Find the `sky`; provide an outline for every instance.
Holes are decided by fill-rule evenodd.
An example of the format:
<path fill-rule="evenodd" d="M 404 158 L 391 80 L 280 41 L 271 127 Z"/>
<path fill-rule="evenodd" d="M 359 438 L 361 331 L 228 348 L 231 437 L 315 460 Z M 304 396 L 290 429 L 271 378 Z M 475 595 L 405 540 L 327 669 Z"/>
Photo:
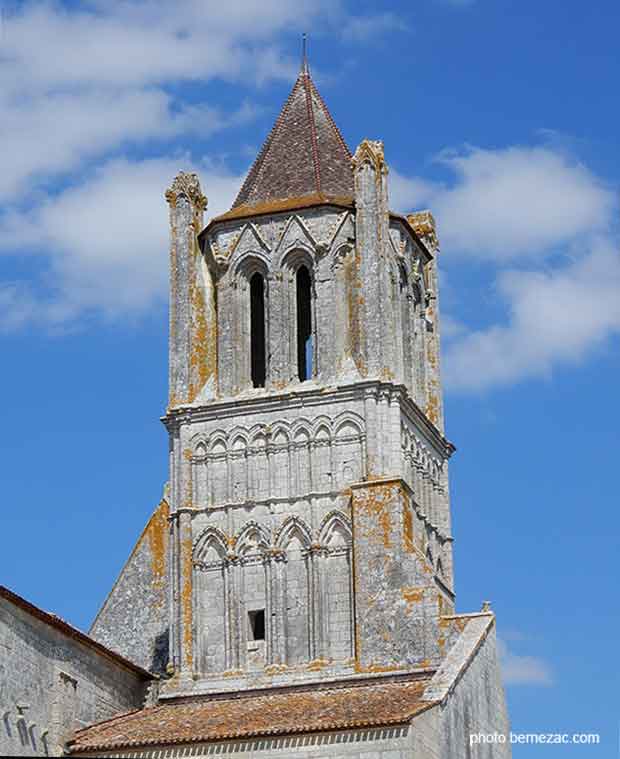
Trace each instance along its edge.
<path fill-rule="evenodd" d="M 514 746 L 514 757 L 616 757 L 618 740 L 618 504 L 617 489 L 620 302 L 618 33 L 620 10 L 617 0 L 597 0 L 586 7 L 571 0 L 415 0 L 381 3 L 311 0 L 236 0 L 0 2 L 0 348 L 3 403 L 1 452 L 5 537 L 0 558 L 0 583 L 86 630 L 160 497 L 167 477 L 167 439 L 160 420 L 167 398 L 167 209 L 162 195 L 179 169 L 197 171 L 209 203 L 207 218 L 227 210 L 294 81 L 299 65 L 301 33 L 308 32 L 312 75 L 351 149 L 365 138 L 385 140 L 391 206 L 395 211 L 433 210 L 440 238 L 441 298 L 447 436 L 458 446 L 451 468 L 458 610 L 475 611 L 488 599 L 496 613 L 512 728 L 514 732 L 600 733 L 599 746 Z"/>

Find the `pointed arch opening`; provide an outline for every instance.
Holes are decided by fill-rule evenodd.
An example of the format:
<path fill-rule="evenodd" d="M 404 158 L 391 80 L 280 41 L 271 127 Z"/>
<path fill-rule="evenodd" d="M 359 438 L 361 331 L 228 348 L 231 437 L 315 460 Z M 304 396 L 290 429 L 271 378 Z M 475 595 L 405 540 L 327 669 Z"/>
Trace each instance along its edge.
<path fill-rule="evenodd" d="M 266 357 L 265 334 L 265 286 L 264 279 L 261 273 L 257 272 L 250 278 L 250 290 L 251 354 L 251 377 L 253 387 L 264 387 L 266 379 Z"/>
<path fill-rule="evenodd" d="M 304 264 L 297 269 L 296 280 L 297 326 L 297 350 L 298 376 L 300 381 L 311 379 L 313 375 L 313 355 L 314 351 L 312 329 L 312 283 L 310 273 Z"/>

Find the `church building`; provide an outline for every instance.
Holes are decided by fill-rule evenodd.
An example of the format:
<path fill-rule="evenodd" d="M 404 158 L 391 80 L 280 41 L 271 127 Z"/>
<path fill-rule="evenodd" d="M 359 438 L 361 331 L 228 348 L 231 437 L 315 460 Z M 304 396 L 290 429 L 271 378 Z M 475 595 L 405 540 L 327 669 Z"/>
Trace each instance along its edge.
<path fill-rule="evenodd" d="M 170 224 L 169 400 L 163 421 L 169 437 L 169 476 L 164 495 L 86 637 L 133 681 L 134 704 L 128 694 L 103 721 L 64 733 L 62 750 L 75 757 L 234 757 L 238 759 L 315 758 L 456 759 L 511 756 L 508 743 L 472 743 L 471 735 L 508 734 L 509 728 L 495 640 L 495 618 L 487 603 L 474 613 L 456 612 L 448 466 L 454 447 L 445 436 L 440 369 L 439 246 L 434 219 L 428 210 L 402 216 L 389 210 L 389 174 L 381 141 L 363 140 L 352 155 L 304 64 L 291 92 L 229 211 L 204 223 L 207 202 L 196 174 L 179 173 L 166 193 Z"/>

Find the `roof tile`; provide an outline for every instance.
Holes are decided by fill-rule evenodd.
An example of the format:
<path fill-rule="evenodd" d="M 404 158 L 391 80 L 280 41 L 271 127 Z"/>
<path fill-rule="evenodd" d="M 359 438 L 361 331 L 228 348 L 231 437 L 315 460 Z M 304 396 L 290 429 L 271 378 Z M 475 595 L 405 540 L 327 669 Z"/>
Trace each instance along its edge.
<path fill-rule="evenodd" d="M 305 66 L 297 78 L 292 90 L 253 165 L 233 205 L 233 209 L 239 206 L 251 206 L 265 202 L 315 194 L 353 197 L 353 177 L 350 162 L 351 154 Z"/>
<path fill-rule="evenodd" d="M 70 753 L 81 753 L 135 746 L 166 745 L 254 737 L 403 724 L 435 702 L 422 701 L 422 695 L 431 675 L 422 677 L 332 686 L 313 685 L 303 689 L 283 689 L 246 694 L 240 693 L 163 704 L 120 716 L 78 732 L 69 745 Z"/>

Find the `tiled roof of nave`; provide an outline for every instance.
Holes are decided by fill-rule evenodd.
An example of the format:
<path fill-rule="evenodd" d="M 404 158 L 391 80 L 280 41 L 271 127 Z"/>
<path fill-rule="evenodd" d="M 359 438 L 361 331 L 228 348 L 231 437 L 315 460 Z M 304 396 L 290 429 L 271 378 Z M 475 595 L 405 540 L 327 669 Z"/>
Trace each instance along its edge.
<path fill-rule="evenodd" d="M 316 685 L 294 690 L 284 689 L 248 694 L 238 693 L 163 704 L 123 715 L 79 731 L 69 745 L 70 754 L 151 745 L 166 745 L 241 738 L 294 734 L 332 730 L 407 724 L 414 715 L 432 706 L 435 702 L 421 699 L 432 674 L 426 674 L 403 679 L 323 687 Z"/>

